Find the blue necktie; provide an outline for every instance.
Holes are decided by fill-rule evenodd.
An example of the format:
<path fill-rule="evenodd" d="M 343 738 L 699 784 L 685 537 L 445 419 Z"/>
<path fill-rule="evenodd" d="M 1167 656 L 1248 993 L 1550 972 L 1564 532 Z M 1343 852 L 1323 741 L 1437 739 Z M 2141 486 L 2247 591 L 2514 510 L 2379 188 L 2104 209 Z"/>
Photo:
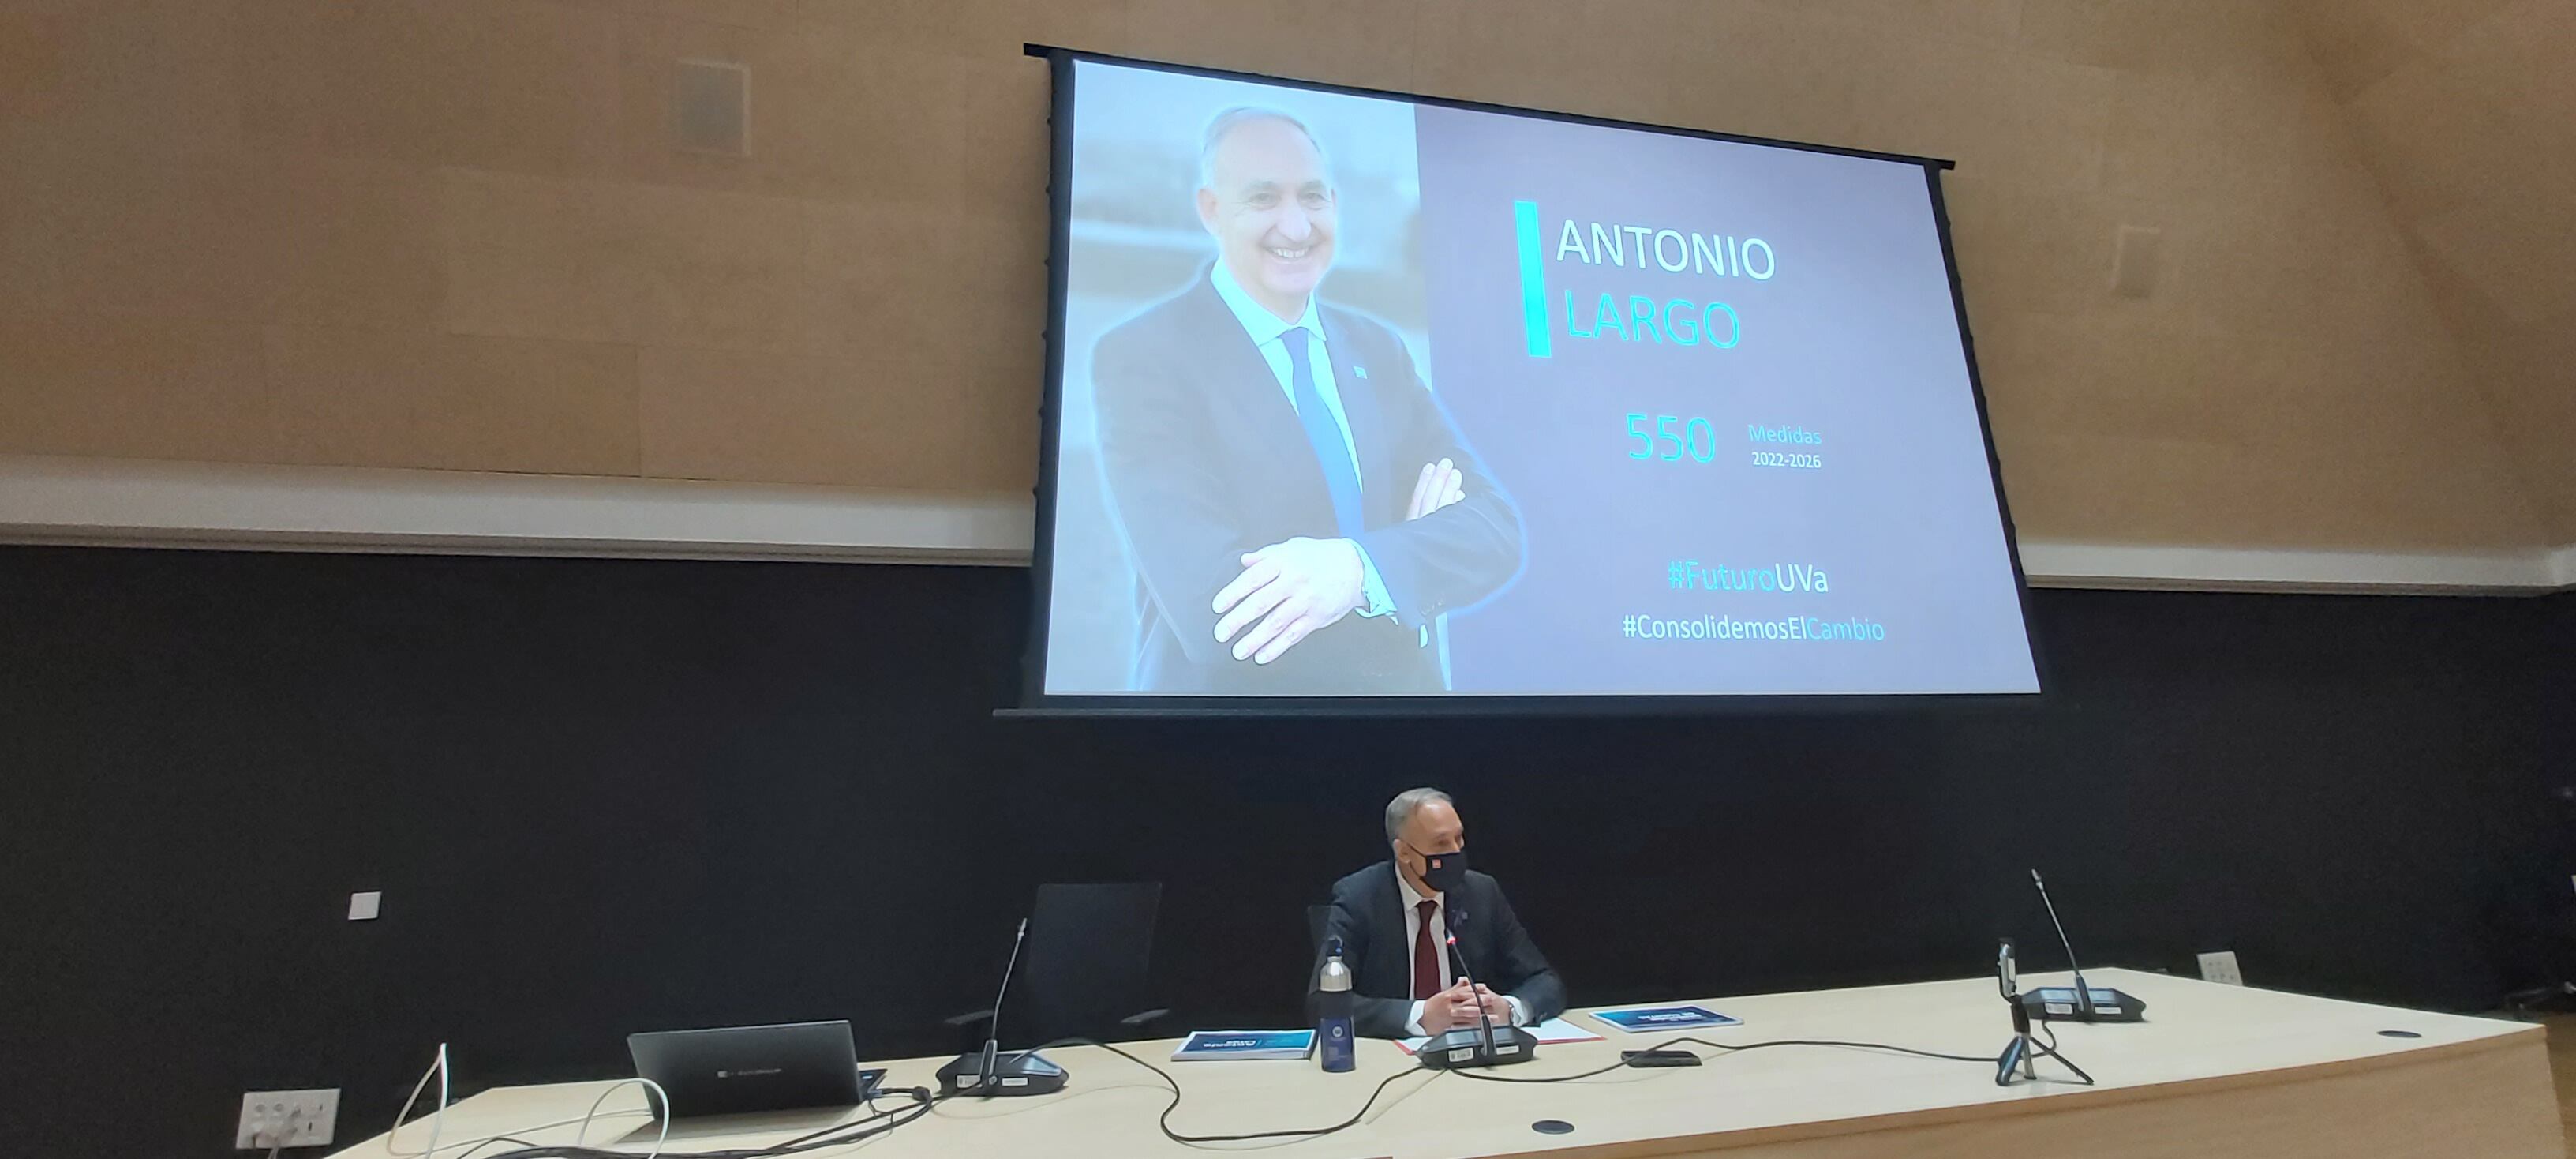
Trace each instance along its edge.
<path fill-rule="evenodd" d="M 1316 387 L 1310 364 L 1309 331 L 1299 326 L 1286 331 L 1281 339 L 1292 366 L 1291 383 L 1292 399 L 1324 477 L 1331 498 L 1339 536 L 1356 539 L 1366 528 L 1362 516 L 1360 485 L 1347 442 Z"/>

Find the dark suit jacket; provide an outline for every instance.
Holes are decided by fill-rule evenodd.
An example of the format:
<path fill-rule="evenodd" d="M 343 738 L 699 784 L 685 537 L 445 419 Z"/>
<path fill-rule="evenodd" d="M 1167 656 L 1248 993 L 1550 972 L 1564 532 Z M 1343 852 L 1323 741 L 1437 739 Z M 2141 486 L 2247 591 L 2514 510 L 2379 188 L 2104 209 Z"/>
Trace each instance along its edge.
<path fill-rule="evenodd" d="M 1318 303 L 1330 365 L 1360 465 L 1365 533 L 1358 537 L 1397 609 L 1393 618 L 1352 615 L 1308 637 L 1268 666 L 1238 660 L 1214 636 L 1213 597 L 1240 573 L 1242 553 L 1297 536 L 1339 537 L 1325 478 L 1285 391 L 1204 271 L 1192 285 L 1105 333 L 1092 352 L 1098 437 L 1105 488 L 1138 578 L 1139 635 L 1134 685 L 1138 690 L 1207 694 L 1442 693 L 1438 664 L 1416 630 L 1444 611 L 1475 603 L 1507 583 L 1521 567 L 1522 533 L 1518 509 L 1463 440 L 1416 370 L 1407 348 L 1392 329 L 1359 313 Z M 1464 472 L 1464 501 L 1414 522 L 1403 518 L 1421 467 L 1446 457 Z"/>
<path fill-rule="evenodd" d="M 1345 963 L 1353 972 L 1355 1033 L 1375 1037 L 1404 1037 L 1412 1002 L 1412 962 L 1408 930 L 1419 918 L 1406 904 L 1394 863 L 1390 859 L 1347 876 L 1335 883 L 1326 939 L 1341 938 Z M 1564 986 L 1521 925 L 1493 877 L 1471 869 L 1460 887 L 1442 899 L 1446 918 L 1472 970 L 1463 971 L 1491 989 L 1520 999 L 1533 1022 L 1557 1016 L 1567 1008 Z M 1316 1018 L 1322 951 L 1319 946 L 1314 969 L 1309 971 L 1308 1022 Z M 1462 973 L 1453 951 L 1444 946 L 1444 988 Z"/>

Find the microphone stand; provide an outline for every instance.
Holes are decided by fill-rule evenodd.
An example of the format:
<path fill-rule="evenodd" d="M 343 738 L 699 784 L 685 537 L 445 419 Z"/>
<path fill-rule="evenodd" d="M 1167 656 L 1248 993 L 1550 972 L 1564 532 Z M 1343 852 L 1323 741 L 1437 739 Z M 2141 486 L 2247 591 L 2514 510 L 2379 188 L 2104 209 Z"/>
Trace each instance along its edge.
<path fill-rule="evenodd" d="M 1006 968 L 992 1008 L 992 1014 L 988 1020 L 988 1037 L 983 1047 L 978 1072 L 980 1093 L 988 1098 L 997 1087 L 998 1037 L 999 1017 L 1006 999 L 1009 984 L 1015 972 L 1017 959 L 1024 944 L 1028 921 L 1024 915 L 1016 930 L 1012 949 L 1006 961 Z"/>
<path fill-rule="evenodd" d="M 1471 969 L 1458 939 L 1457 928 L 1464 924 L 1465 914 L 1462 909 L 1456 914 L 1457 922 L 1450 923 L 1446 940 L 1450 951 L 1456 956 L 1460 966 L 1462 980 L 1472 987 L 1474 983 Z M 1489 1056 L 1494 1051 L 1494 1040 L 1492 1024 L 1485 1004 L 1480 998 L 1477 1007 L 1486 1052 Z"/>
<path fill-rule="evenodd" d="M 2066 954 L 2073 980 L 2071 1000 L 2061 1002 L 2053 999 L 2054 988 L 2042 987 L 2026 997 L 2032 1016 L 2041 1021 L 2070 1020 L 2093 1023 L 2142 1022 L 2145 1003 L 2117 989 L 2096 990 L 2087 981 L 2073 955 L 2071 944 L 2039 872 L 2032 868 L 2030 874 Z"/>
<path fill-rule="evenodd" d="M 988 1018 L 988 1037 L 979 1052 L 964 1054 L 940 1068 L 937 1074 L 943 1094 L 973 1093 L 983 1098 L 1051 1093 L 1064 1087 L 1068 1072 L 1031 1050 L 1004 1055 L 998 1049 L 999 1018 L 1028 928 L 1028 918 L 1020 921 L 1001 984 Z"/>
<path fill-rule="evenodd" d="M 2090 989 L 2072 952 L 2071 943 L 2057 914 L 2039 872 L 2034 867 L 2030 873 L 2066 954 L 2073 980 L 2076 1007 L 2080 1021 L 2092 1021 L 2095 1015 Z"/>

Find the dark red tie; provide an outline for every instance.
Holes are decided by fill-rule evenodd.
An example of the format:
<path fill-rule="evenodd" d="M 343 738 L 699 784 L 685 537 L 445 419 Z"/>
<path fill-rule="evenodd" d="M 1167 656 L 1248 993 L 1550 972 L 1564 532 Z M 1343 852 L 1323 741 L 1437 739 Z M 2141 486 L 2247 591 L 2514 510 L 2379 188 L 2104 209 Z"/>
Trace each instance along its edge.
<path fill-rule="evenodd" d="M 1420 1000 L 1435 996 L 1443 990 L 1440 961 L 1440 948 L 1435 939 L 1431 923 L 1437 907 L 1437 901 L 1427 899 L 1417 903 L 1420 927 L 1414 946 L 1413 983 L 1413 998 Z"/>

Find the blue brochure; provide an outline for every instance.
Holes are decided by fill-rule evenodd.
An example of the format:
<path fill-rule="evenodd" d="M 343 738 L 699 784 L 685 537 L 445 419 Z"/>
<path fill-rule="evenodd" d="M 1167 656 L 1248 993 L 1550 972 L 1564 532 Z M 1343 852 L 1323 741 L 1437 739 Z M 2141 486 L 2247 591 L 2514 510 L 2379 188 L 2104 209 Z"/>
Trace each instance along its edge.
<path fill-rule="evenodd" d="M 1681 1030 L 1740 1025 L 1740 1020 L 1699 1006 L 1683 1005 L 1679 1006 L 1655 1006 L 1605 1009 L 1592 1012 L 1592 1017 L 1618 1029 L 1632 1033 L 1658 1033 Z"/>
<path fill-rule="evenodd" d="M 1310 1029 L 1297 1030 L 1194 1031 L 1170 1057 L 1175 1061 L 1225 1059 L 1304 1059 L 1313 1048 L 1316 1032 Z"/>

